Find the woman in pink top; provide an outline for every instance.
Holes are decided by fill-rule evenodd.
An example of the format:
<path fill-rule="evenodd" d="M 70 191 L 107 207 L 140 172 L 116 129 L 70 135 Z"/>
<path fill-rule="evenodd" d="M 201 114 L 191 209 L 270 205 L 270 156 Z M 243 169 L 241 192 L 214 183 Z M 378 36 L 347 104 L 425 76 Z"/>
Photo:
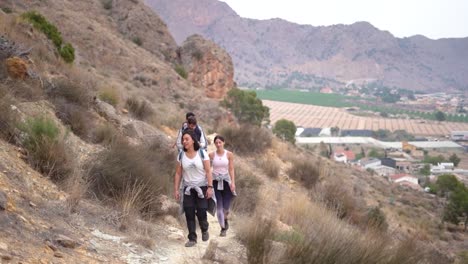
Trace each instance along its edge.
<path fill-rule="evenodd" d="M 217 215 L 221 228 L 220 236 L 226 236 L 226 232 L 229 228 L 228 219 L 229 210 L 232 199 L 236 194 L 235 189 L 234 158 L 233 153 L 224 149 L 225 140 L 222 136 L 218 135 L 213 139 L 216 147 L 216 151 L 210 153 L 209 156 L 212 162 L 213 170 L 212 172 L 213 176 L 213 182 L 214 190 L 217 201 Z"/>

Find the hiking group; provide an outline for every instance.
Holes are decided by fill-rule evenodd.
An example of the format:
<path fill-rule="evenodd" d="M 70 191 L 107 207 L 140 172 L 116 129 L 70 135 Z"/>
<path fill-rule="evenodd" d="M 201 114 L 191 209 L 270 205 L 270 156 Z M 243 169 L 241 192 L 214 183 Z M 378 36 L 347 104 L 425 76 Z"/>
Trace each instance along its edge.
<path fill-rule="evenodd" d="M 202 235 L 202 241 L 207 241 L 209 238 L 207 213 L 216 214 L 221 229 L 220 236 L 224 238 L 229 227 L 228 217 L 230 205 L 233 198 L 236 194 L 235 190 L 234 157 L 233 153 L 224 148 L 225 141 L 224 137 L 217 135 L 214 139 L 216 150 L 208 154 L 207 149 L 208 143 L 204 131 L 197 123 L 196 116 L 190 112 L 186 114 L 186 120 L 179 131 L 175 145 L 176 145 L 178 150 L 176 170 L 174 184 L 174 195 L 176 200 L 180 202 L 181 206 L 181 213 L 185 213 L 188 231 L 188 240 L 185 245 L 187 247 L 195 246 L 197 242 L 196 223 L 195 216 L 198 220 Z"/>

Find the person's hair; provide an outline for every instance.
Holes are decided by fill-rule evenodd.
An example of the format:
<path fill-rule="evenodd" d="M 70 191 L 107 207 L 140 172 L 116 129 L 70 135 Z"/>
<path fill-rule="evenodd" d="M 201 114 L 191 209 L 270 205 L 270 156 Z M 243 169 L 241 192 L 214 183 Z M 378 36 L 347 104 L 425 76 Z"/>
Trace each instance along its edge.
<path fill-rule="evenodd" d="M 191 137 L 194 143 L 194 150 L 197 151 L 200 149 L 200 145 L 197 139 L 196 138 L 195 133 L 192 129 L 188 129 L 184 131 L 182 135 L 182 142 L 183 140 L 183 136 L 187 134 Z M 187 150 L 184 145 L 183 149 L 186 153 Z"/>
<path fill-rule="evenodd" d="M 222 141 L 223 142 L 225 142 L 225 140 L 223 136 L 219 135 L 215 136 L 215 137 L 213 141 L 214 142 L 218 139 Z"/>
<path fill-rule="evenodd" d="M 187 124 L 192 124 L 197 125 L 197 121 L 195 117 L 196 116 L 192 116 L 187 119 Z"/>
<path fill-rule="evenodd" d="M 191 116 L 195 117 L 195 114 L 192 112 L 187 112 L 186 115 L 186 120 L 190 119 L 189 118 L 189 117 L 193 117 Z"/>

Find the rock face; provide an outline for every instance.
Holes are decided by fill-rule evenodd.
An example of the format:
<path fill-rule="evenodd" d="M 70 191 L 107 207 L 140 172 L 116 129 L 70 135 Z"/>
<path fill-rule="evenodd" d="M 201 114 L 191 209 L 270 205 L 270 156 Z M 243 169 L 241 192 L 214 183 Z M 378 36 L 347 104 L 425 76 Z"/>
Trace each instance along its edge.
<path fill-rule="evenodd" d="M 234 70 L 232 60 L 230 56 L 227 52 L 211 41 L 205 39 L 199 35 L 193 35 L 186 39 L 182 45 L 180 51 L 180 56 L 183 66 L 188 73 L 188 79 L 194 86 L 204 88 L 206 96 L 210 98 L 221 99 L 226 95 L 227 91 L 235 85 L 233 80 L 234 74 Z"/>

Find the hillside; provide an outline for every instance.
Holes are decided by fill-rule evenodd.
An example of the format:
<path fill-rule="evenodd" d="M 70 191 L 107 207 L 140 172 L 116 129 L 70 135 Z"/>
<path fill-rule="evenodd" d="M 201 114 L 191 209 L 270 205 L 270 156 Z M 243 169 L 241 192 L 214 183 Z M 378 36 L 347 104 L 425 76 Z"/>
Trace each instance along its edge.
<path fill-rule="evenodd" d="M 311 263 L 443 263 L 461 261 L 466 253 L 466 234 L 461 228 L 440 222 L 444 199 L 390 185 L 385 179 L 320 157 L 319 150 L 305 150 L 275 138 L 268 129 L 239 123 L 219 103 L 232 83 L 232 64 L 229 54 L 209 40 L 194 35 L 178 47 L 162 19 L 141 2 L 133 0 L 93 1 L 24 1 L 8 0 L 0 4 L 0 259 L 7 263 Z M 235 151 L 237 197 L 233 205 L 232 226 L 226 238 L 220 237 L 216 219 L 210 216 L 210 240 L 185 249 L 186 227 L 172 192 L 176 150 L 172 147 L 176 133 L 187 111 L 195 111 L 207 134 L 222 133 Z M 74 59 L 67 63 L 64 58 L 71 58 L 66 42 L 74 48 Z M 64 43 L 58 48 L 58 38 Z"/>
<path fill-rule="evenodd" d="M 360 84 L 371 82 L 376 82 L 382 85 L 429 92 L 443 90 L 448 91 L 467 90 L 468 77 L 464 74 L 468 69 L 468 38 L 431 40 L 423 36 L 415 36 L 407 38 L 397 38 L 388 32 L 379 30 L 367 22 L 358 22 L 351 25 L 315 26 L 295 24 L 281 19 L 259 20 L 243 18 L 237 15 L 226 3 L 215 0 L 178 0 L 174 1 L 154 0 L 146 0 L 147 5 L 153 8 L 166 21 L 178 44 L 189 35 L 196 33 L 212 40 L 226 49 L 232 56 L 236 70 L 235 79 L 240 86 L 297 88 L 340 87 L 351 83 Z"/>

